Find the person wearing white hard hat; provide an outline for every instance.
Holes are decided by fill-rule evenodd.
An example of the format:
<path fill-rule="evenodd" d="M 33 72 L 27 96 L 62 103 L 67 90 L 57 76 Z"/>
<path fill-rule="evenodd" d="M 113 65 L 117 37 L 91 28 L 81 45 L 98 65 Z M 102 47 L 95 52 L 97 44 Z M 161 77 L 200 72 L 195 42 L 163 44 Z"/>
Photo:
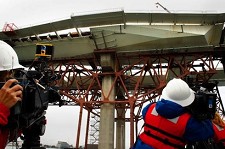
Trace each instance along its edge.
<path fill-rule="evenodd" d="M 190 88 L 186 82 L 178 78 L 174 78 L 168 82 L 166 86 L 162 92 L 161 98 L 158 102 L 152 103 L 148 105 L 143 109 L 142 114 L 144 122 L 144 129 L 142 133 L 138 137 L 132 149 L 184 149 L 187 143 L 192 143 L 196 142 L 205 141 L 211 138 L 220 139 L 215 136 L 216 133 L 214 125 L 210 119 L 203 120 L 201 121 L 192 116 L 187 107 L 191 105 L 195 98 L 195 92 Z M 220 135 L 224 138 L 225 132 L 223 131 Z"/>
<path fill-rule="evenodd" d="M 18 101 L 22 100 L 22 93 L 23 87 L 18 84 L 15 83 L 19 82 L 15 79 L 13 79 L 13 71 L 16 69 L 21 69 L 25 68 L 23 66 L 19 64 L 18 57 L 16 53 L 12 47 L 4 41 L 0 40 L 0 80 L 1 84 L 0 95 L 0 149 L 1 149 L 5 148 L 8 140 L 9 134 L 9 130 L 4 126 L 6 126 L 8 122 L 8 118 L 10 114 L 10 108 L 14 106 Z M 12 84 L 17 84 L 15 85 Z"/>

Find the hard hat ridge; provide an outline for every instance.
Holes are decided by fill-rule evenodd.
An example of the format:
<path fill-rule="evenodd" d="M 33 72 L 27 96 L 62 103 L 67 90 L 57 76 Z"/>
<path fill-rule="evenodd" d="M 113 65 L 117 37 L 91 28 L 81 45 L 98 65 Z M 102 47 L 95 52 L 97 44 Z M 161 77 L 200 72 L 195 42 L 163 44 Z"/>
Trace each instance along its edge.
<path fill-rule="evenodd" d="M 164 100 L 169 100 L 178 104 L 184 107 L 189 105 L 194 101 L 195 95 L 193 90 L 189 88 L 188 84 L 184 81 L 181 79 L 180 79 L 175 78 L 168 82 L 168 83 L 164 89 L 163 89 L 161 98 L 166 99 Z"/>
<path fill-rule="evenodd" d="M 13 48 L 8 44 L 5 42 L 1 40 L 0 41 L 0 71 L 5 71 L 14 69 L 23 68 L 24 68 L 23 66 L 19 64 L 18 56 L 17 55 Z"/>

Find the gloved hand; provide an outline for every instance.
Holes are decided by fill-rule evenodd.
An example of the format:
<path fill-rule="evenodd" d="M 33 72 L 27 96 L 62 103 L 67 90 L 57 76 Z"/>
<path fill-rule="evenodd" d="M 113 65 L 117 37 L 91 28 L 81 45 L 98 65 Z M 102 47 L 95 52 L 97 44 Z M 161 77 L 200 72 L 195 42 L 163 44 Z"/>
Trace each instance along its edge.
<path fill-rule="evenodd" d="M 225 123 L 220 116 L 219 113 L 216 112 L 213 120 L 212 121 L 213 123 L 221 127 L 225 127 Z"/>

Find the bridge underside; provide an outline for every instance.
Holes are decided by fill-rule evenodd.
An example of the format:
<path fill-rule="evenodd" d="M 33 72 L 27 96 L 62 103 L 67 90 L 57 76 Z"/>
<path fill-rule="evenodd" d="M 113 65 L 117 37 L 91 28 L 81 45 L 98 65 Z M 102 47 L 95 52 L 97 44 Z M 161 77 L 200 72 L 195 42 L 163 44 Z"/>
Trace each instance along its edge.
<path fill-rule="evenodd" d="M 220 44 L 222 35 L 223 24 L 219 24 L 215 25 L 125 25 L 117 25 L 102 27 L 93 27 L 81 37 L 73 36 L 72 38 L 71 33 L 67 34 L 57 35 L 61 38 L 51 38 L 50 34 L 48 39 L 46 35 L 38 37 L 40 38 L 33 37 L 33 40 L 26 39 L 22 42 L 18 40 L 14 40 L 14 47 L 18 55 L 20 60 L 24 65 L 29 66 L 33 60 L 35 55 L 36 43 L 50 43 L 54 45 L 54 56 L 53 61 L 60 61 L 64 63 L 70 61 L 81 61 L 84 66 L 90 69 L 94 69 L 102 67 L 99 61 L 99 58 L 102 53 L 113 53 L 120 66 L 119 67 L 127 66 L 135 62 L 138 57 L 148 56 L 151 57 L 161 57 L 165 55 L 173 55 L 174 53 L 179 56 L 179 54 L 186 53 L 185 58 L 190 61 L 194 60 L 190 57 L 193 55 L 201 55 L 205 53 L 211 53 L 215 57 L 214 60 L 221 60 L 223 55 L 219 54 L 224 45 Z M 219 80 L 219 85 L 224 85 L 224 73 L 222 63 L 217 66 L 217 73 L 210 79 Z M 167 63 L 168 60 L 161 59 L 159 63 Z M 144 81 L 147 85 L 149 82 Z M 40 42 L 39 39 L 43 39 Z"/>

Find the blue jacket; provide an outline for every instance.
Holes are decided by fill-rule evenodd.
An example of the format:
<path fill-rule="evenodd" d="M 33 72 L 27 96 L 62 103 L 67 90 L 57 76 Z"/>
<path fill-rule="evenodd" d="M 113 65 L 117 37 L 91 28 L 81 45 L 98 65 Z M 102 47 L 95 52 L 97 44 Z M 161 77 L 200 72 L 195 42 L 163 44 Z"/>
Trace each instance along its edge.
<path fill-rule="evenodd" d="M 183 137 L 186 141 L 191 142 L 203 141 L 213 137 L 214 133 L 212 124 L 211 120 L 207 120 L 201 121 L 198 120 L 193 117 L 191 117 L 188 122 L 186 126 L 185 132 Z M 177 117 L 186 112 L 187 112 L 186 108 L 183 107 L 173 102 L 166 100 L 162 99 L 156 103 L 156 111 L 163 117 L 171 119 Z M 155 149 L 145 144 L 139 139 L 137 139 L 133 148 L 134 149 Z M 143 120 L 145 120 L 145 116 L 149 107 L 152 104 L 148 104 L 142 111 Z"/>

